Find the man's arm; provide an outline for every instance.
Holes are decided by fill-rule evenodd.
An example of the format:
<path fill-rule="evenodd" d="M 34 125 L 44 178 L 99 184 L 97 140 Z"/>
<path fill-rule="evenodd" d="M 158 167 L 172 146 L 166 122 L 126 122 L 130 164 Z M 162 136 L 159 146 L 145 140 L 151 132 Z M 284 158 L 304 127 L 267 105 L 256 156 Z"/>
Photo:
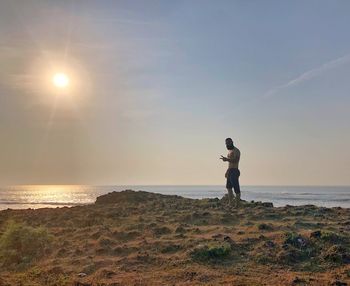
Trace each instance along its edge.
<path fill-rule="evenodd" d="M 221 155 L 221 158 L 219 158 L 225 162 L 228 161 L 228 162 L 235 163 L 235 158 L 231 158 L 225 157 Z"/>

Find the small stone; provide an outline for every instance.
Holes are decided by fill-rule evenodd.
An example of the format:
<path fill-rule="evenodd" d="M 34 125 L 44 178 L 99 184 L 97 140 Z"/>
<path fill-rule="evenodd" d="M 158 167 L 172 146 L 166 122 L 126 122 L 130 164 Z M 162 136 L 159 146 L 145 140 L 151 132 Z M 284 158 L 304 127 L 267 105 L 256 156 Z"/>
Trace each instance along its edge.
<path fill-rule="evenodd" d="M 345 282 L 342 282 L 342 281 L 337 280 L 330 285 L 335 286 L 346 286 L 349 285 Z"/>
<path fill-rule="evenodd" d="M 312 232 L 310 235 L 311 238 L 320 238 L 321 236 L 321 231 L 319 230 Z"/>
<path fill-rule="evenodd" d="M 87 276 L 87 274 L 83 272 L 79 273 L 78 272 L 77 276 L 82 278 L 83 277 Z"/>
<path fill-rule="evenodd" d="M 224 239 L 224 241 L 230 244 L 231 246 L 232 247 L 236 245 L 233 239 L 229 236 L 225 236 Z"/>
<path fill-rule="evenodd" d="M 267 247 L 272 248 L 274 248 L 276 246 L 274 242 L 270 240 L 268 241 L 266 241 L 264 245 Z"/>
<path fill-rule="evenodd" d="M 273 203 L 269 202 L 264 202 L 263 201 L 262 206 L 267 207 L 273 207 Z"/>
<path fill-rule="evenodd" d="M 301 237 L 297 239 L 298 244 L 302 247 L 306 246 L 307 243 L 306 240 Z"/>
<path fill-rule="evenodd" d="M 297 277 L 292 281 L 292 285 L 295 285 L 307 283 L 306 282 L 304 279 Z"/>
<path fill-rule="evenodd" d="M 186 231 L 184 227 L 180 226 L 178 226 L 175 231 L 175 233 L 185 233 Z"/>
<path fill-rule="evenodd" d="M 212 238 L 217 239 L 222 237 L 223 235 L 219 233 L 220 234 L 216 234 L 212 235 Z"/>

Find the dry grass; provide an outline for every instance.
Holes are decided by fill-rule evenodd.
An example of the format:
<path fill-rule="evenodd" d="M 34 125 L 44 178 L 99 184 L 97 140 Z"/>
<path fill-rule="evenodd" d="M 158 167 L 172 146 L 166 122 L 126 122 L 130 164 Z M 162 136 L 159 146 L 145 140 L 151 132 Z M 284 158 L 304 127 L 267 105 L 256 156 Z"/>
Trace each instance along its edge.
<path fill-rule="evenodd" d="M 349 282 L 350 276 L 349 252 L 350 210 L 338 208 L 327 209 L 310 206 L 274 208 L 267 204 L 244 202 L 241 208 L 229 210 L 225 208 L 225 199 L 211 199 L 195 200 L 149 193 L 130 191 L 121 193 L 113 193 L 100 199 L 95 205 L 66 208 L 27 210 L 6 210 L 0 212 L 0 239 L 3 253 L 14 249 L 17 254 L 16 259 L 10 259 L 12 267 L 0 268 L 0 285 L 80 285 L 123 285 L 328 285 Z M 23 238 L 24 248 L 12 243 L 18 237 Z M 19 267 L 28 255 L 30 261 L 23 268 Z M 22 222 L 21 227 L 17 223 L 7 224 L 8 220 Z M 86 273 L 85 277 L 77 276 L 81 272 Z M 29 250 L 29 255 L 21 252 Z"/>

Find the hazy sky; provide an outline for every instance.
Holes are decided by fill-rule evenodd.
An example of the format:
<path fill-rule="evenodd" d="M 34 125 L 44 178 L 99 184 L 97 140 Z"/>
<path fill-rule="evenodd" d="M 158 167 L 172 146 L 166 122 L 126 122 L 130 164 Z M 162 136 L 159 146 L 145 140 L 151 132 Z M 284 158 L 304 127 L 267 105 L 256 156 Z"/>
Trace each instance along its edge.
<path fill-rule="evenodd" d="M 225 137 L 232 137 L 236 145 L 241 151 L 241 185 L 350 185 L 350 32 L 350 1 L 342 1 L 262 1 L 204 0 L 74 1 L 0 0 L 0 184 L 224 184 L 225 163 L 219 160 L 220 154 L 227 155 L 224 143 Z M 70 86 L 63 93 L 53 86 L 51 80 L 54 72 L 66 72 L 70 78 Z"/>

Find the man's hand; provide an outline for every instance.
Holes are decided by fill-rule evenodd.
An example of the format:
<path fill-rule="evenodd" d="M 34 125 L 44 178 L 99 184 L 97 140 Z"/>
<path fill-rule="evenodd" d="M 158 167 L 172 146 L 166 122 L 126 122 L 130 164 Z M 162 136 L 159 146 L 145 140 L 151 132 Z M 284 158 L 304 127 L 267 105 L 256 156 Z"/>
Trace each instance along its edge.
<path fill-rule="evenodd" d="M 225 162 L 229 160 L 229 159 L 221 155 L 221 158 L 219 158 Z"/>

